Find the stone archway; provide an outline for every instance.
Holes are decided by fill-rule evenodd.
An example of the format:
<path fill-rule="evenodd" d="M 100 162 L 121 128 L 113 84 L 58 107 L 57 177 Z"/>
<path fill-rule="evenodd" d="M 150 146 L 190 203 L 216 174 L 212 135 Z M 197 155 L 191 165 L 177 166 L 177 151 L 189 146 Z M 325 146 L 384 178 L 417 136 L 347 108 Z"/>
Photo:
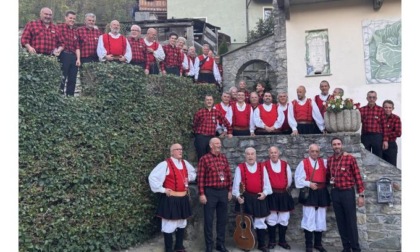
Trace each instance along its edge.
<path fill-rule="evenodd" d="M 271 89 L 275 89 L 277 82 L 277 77 L 275 72 L 275 68 L 271 66 L 268 62 L 260 60 L 252 60 L 248 62 L 239 67 L 234 83 L 239 83 L 240 80 L 245 80 L 247 84 L 248 90 L 253 90 L 257 82 L 263 82 L 270 85 Z"/>

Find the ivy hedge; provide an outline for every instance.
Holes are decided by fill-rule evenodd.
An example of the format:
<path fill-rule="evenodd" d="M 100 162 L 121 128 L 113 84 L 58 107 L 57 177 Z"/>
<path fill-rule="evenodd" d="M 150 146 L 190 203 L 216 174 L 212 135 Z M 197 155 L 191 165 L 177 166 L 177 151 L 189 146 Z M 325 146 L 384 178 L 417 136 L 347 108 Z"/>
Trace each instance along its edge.
<path fill-rule="evenodd" d="M 58 91 L 61 76 L 59 63 L 52 57 L 20 53 L 19 60 L 19 251 L 104 251 L 119 250 L 143 242 L 160 230 L 159 220 L 154 215 L 156 204 L 156 195 L 152 193 L 147 182 L 147 176 L 156 164 L 169 156 L 169 146 L 176 141 L 188 148 L 192 133 L 193 115 L 202 104 L 206 93 L 221 96 L 212 85 L 194 85 L 188 78 L 145 76 L 140 68 L 130 65 L 97 63 L 83 65 L 83 93 L 81 97 L 63 97 Z"/>

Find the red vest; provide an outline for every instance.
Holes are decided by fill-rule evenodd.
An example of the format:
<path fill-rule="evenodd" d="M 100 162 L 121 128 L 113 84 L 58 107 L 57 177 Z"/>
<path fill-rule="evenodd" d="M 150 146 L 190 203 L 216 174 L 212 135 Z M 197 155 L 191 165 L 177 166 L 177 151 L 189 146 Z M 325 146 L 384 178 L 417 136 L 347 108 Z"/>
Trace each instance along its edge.
<path fill-rule="evenodd" d="M 311 177 L 313 170 L 314 172 L 314 174 L 312 180 L 314 182 L 326 183 L 326 169 L 322 158 L 318 158 L 317 165 L 315 166 L 320 167 L 316 170 L 314 170 L 308 157 L 303 160 L 304 168 L 306 175 L 306 180 L 309 181 Z"/>
<path fill-rule="evenodd" d="M 284 131 L 290 129 L 290 125 L 288 123 L 288 109 L 289 103 L 287 103 L 287 105 L 286 110 L 283 111 L 284 115 L 284 121 L 281 127 L 280 126 L 280 131 Z M 281 105 L 278 105 L 278 110 L 280 109 L 279 106 Z"/>
<path fill-rule="evenodd" d="M 286 189 L 287 187 L 288 182 L 287 171 L 287 162 L 282 160 L 278 160 L 282 163 L 280 163 L 281 167 L 281 172 L 279 173 L 274 172 L 272 168 L 270 160 L 266 160 L 268 161 L 265 161 L 265 166 L 267 170 L 270 180 L 271 185 L 273 189 Z"/>
<path fill-rule="evenodd" d="M 214 59 L 210 57 L 208 57 L 208 58 L 200 68 L 200 70 L 213 71 Z M 198 60 L 200 61 L 204 59 L 204 58 L 208 56 L 200 55 L 199 57 L 198 55 Z"/>
<path fill-rule="evenodd" d="M 147 51 L 148 62 L 152 64 L 157 62 L 156 61 L 156 60 L 152 52 L 149 52 Z M 149 48 L 153 49 L 155 52 L 159 47 L 159 43 L 157 43 L 156 41 L 154 42 L 149 46 L 146 44 L 146 47 Z"/>
<path fill-rule="evenodd" d="M 245 186 L 245 191 L 250 193 L 254 193 L 254 194 L 262 192 L 264 183 L 263 182 L 264 175 L 263 170 L 264 172 L 264 167 L 263 163 L 257 163 L 257 169 L 255 173 L 250 173 L 247 168 L 245 163 L 242 163 L 238 165 L 240 169 L 241 173 L 241 181 Z"/>
<path fill-rule="evenodd" d="M 227 110 L 224 110 L 223 105 L 222 107 L 221 103 L 219 103 L 214 106 L 216 110 L 219 110 L 225 118 L 226 115 L 227 113 Z"/>
<path fill-rule="evenodd" d="M 243 127 L 249 127 L 250 125 L 250 119 L 251 107 L 249 104 L 245 104 L 245 108 L 244 111 L 239 111 L 236 104 L 233 104 L 232 107 L 233 114 L 232 117 L 232 126 Z"/>
<path fill-rule="evenodd" d="M 297 101 L 295 100 L 292 101 L 294 112 L 294 116 L 296 121 L 312 121 L 312 109 L 311 100 L 309 97 L 304 105 L 299 105 Z"/>
<path fill-rule="evenodd" d="M 324 101 L 320 98 L 320 95 L 316 95 L 315 97 L 315 101 L 317 105 L 317 106 L 319 109 L 323 118 L 324 118 L 324 115 L 326 111 L 326 105 L 324 105 Z M 329 100 L 331 96 L 329 94 L 326 100 L 327 101 Z"/>
<path fill-rule="evenodd" d="M 103 43 L 105 48 L 107 52 L 107 54 L 111 54 L 115 56 L 125 55 L 126 51 L 126 42 L 127 44 L 126 38 L 122 35 L 118 36 L 120 37 L 116 39 L 112 37 L 107 33 L 105 34 L 103 34 Z"/>
<path fill-rule="evenodd" d="M 168 165 L 169 170 L 169 174 L 167 174 L 165 180 L 163 184 L 163 187 L 168 188 L 174 191 L 180 192 L 188 190 L 187 189 L 184 183 L 184 179 L 188 179 L 188 173 L 184 160 L 180 161 L 182 162 L 183 169 L 181 170 L 178 169 L 171 158 L 168 158 L 166 161 Z"/>
<path fill-rule="evenodd" d="M 277 111 L 277 106 L 274 104 L 272 104 L 272 108 L 271 111 L 266 111 L 261 103 L 258 107 L 260 112 L 260 117 L 264 123 L 267 127 L 272 127 L 277 119 L 278 116 Z"/>

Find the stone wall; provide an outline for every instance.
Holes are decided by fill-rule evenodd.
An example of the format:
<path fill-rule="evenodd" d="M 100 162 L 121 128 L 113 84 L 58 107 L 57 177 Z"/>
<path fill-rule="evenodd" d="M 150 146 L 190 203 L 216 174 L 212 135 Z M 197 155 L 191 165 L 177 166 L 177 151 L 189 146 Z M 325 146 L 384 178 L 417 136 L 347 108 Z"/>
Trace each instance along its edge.
<path fill-rule="evenodd" d="M 358 209 L 357 213 L 359 232 L 359 239 L 363 251 L 401 251 L 401 191 L 394 190 L 394 201 L 392 206 L 387 204 L 377 204 L 377 198 L 376 183 L 378 179 L 385 177 L 391 179 L 396 185 L 401 185 L 401 171 L 393 166 L 365 150 L 360 143 L 360 135 L 356 133 L 340 133 L 324 135 L 308 135 L 290 136 L 286 135 L 274 136 L 238 137 L 222 140 L 223 151 L 227 157 L 233 173 L 238 163 L 244 162 L 244 151 L 246 147 L 254 147 L 257 152 L 257 161 L 268 160 L 268 148 L 273 145 L 277 146 L 281 152 L 281 158 L 289 163 L 293 174 L 299 162 L 308 155 L 308 147 L 312 142 L 320 145 L 322 158 L 326 158 L 333 153 L 330 142 L 334 136 L 342 137 L 345 150 L 356 158 L 362 173 L 366 190 L 366 206 Z M 188 239 L 198 243 L 204 244 L 203 229 L 203 212 L 198 200 L 197 189 L 194 184 L 191 188 L 192 202 L 194 209 L 194 217 L 189 221 L 188 232 Z M 304 234 L 300 226 L 300 221 L 302 217 L 302 206 L 297 203 L 298 190 L 292 185 L 292 195 L 295 201 L 295 209 L 291 214 L 286 239 L 292 242 L 304 244 Z M 327 210 L 327 230 L 322 237 L 326 246 L 334 247 L 341 246 L 341 243 L 332 206 Z M 227 237 L 231 237 L 235 228 L 234 202 L 232 201 L 229 208 L 229 223 L 227 229 Z"/>

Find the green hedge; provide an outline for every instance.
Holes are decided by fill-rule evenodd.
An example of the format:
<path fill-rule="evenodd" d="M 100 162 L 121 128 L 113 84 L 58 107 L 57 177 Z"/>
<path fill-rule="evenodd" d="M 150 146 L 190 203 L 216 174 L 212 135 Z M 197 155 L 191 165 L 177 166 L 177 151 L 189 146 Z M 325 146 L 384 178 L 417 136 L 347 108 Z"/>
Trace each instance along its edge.
<path fill-rule="evenodd" d="M 19 59 L 19 251 L 110 251 L 129 247 L 144 241 L 160 230 L 159 221 L 154 216 L 156 205 L 156 195 L 152 193 L 147 182 L 147 177 L 153 167 L 169 155 L 168 147 L 175 142 L 180 142 L 186 149 L 192 136 L 192 121 L 195 111 L 202 106 L 204 94 L 209 93 L 220 96 L 212 85 L 194 85 L 188 78 L 145 76 L 141 69 L 130 65 L 114 64 L 86 64 L 83 69 L 83 95 L 79 97 L 64 97 L 58 93 L 60 78 L 60 67 L 55 58 L 21 53 Z"/>

